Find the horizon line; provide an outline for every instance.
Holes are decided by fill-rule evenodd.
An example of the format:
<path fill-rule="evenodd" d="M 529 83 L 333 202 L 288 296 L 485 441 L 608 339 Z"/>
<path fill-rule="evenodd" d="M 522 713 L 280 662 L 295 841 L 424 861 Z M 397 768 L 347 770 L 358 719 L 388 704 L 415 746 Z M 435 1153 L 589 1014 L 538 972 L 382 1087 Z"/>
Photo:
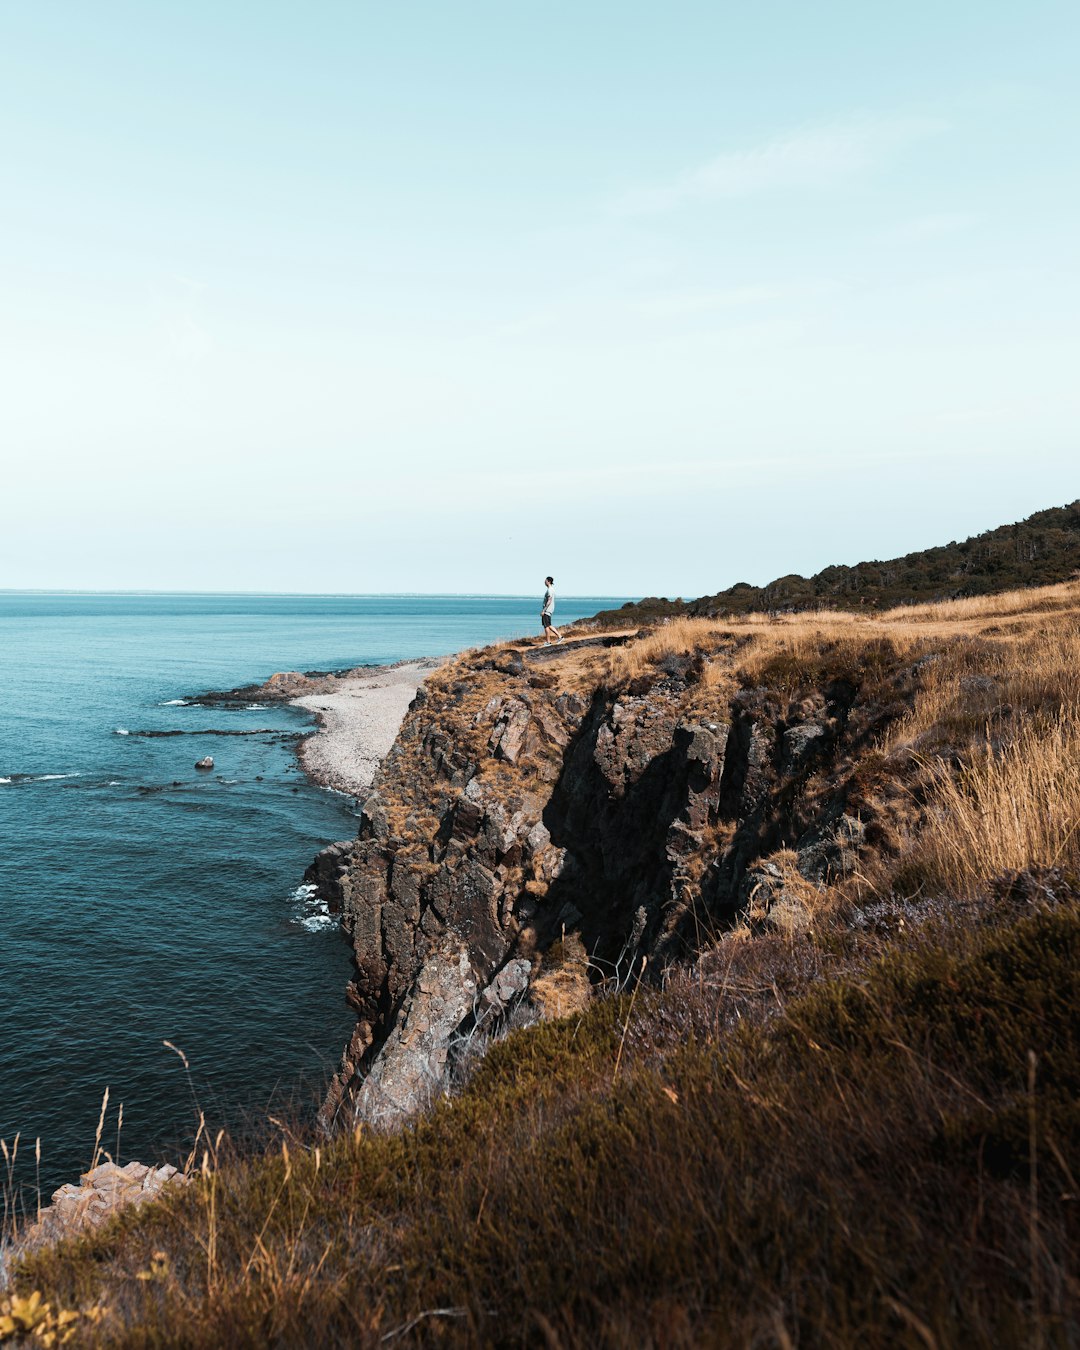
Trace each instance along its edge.
<path fill-rule="evenodd" d="M 338 592 L 151 589 L 44 587 L 0 588 L 0 595 L 133 596 L 218 596 L 264 598 L 463 598 L 534 599 L 534 592 L 463 592 L 439 591 Z M 629 600 L 635 597 L 598 593 L 560 594 L 562 599 L 610 599 Z"/>

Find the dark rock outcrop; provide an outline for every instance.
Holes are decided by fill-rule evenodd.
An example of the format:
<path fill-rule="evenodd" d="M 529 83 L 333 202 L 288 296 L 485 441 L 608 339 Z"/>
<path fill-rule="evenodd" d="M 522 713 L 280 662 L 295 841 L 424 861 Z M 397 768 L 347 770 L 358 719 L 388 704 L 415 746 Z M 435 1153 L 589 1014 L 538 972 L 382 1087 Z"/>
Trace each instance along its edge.
<path fill-rule="evenodd" d="M 858 862 L 874 800 L 852 777 L 862 745 L 905 705 L 893 688 L 863 699 L 858 680 L 836 680 L 788 699 L 767 688 L 747 688 L 703 711 L 689 671 L 657 675 L 616 690 L 599 687 L 589 697 L 549 682 L 538 684 L 508 661 L 488 658 L 447 674 L 416 699 L 364 805 L 358 840 L 334 847 L 317 867 L 320 884 L 331 886 L 355 951 L 356 973 L 348 995 L 359 1020 L 320 1117 L 327 1128 L 342 1114 L 380 1123 L 414 1111 L 447 1083 L 458 1042 L 509 1002 L 525 1000 L 546 948 L 573 933 L 595 973 L 624 977 L 643 954 L 657 971 L 743 915 L 752 923 L 790 932 L 808 924 L 816 888 L 852 872 Z"/>
<path fill-rule="evenodd" d="M 325 902 L 330 913 L 340 912 L 343 901 L 342 883 L 352 861 L 356 840 L 350 839 L 329 844 L 317 853 L 303 876 L 303 883 L 315 886 L 317 896 Z"/>

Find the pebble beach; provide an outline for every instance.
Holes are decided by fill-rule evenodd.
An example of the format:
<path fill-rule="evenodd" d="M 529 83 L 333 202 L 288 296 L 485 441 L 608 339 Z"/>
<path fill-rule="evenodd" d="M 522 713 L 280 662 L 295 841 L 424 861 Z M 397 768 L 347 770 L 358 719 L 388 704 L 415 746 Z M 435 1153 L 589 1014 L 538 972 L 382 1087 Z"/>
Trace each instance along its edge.
<path fill-rule="evenodd" d="M 290 700 L 291 704 L 315 713 L 319 729 L 301 744 L 299 756 L 303 769 L 315 783 L 352 795 L 362 796 L 370 787 L 379 764 L 390 749 L 416 691 L 427 675 L 441 664 L 438 660 L 427 659 L 359 670 L 337 680 L 333 691 L 307 694 Z"/>

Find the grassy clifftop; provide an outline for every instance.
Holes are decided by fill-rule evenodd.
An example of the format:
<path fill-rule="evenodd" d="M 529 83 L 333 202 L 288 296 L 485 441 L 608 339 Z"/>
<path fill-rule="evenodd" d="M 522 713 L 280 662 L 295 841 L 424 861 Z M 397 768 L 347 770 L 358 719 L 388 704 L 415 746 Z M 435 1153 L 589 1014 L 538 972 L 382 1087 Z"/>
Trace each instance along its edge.
<path fill-rule="evenodd" d="M 800 734 L 748 743 L 805 769 L 760 782 L 792 819 L 823 793 L 843 792 L 846 812 L 868 823 L 851 863 L 809 875 L 782 838 L 770 839 L 739 909 L 653 984 L 606 976 L 574 1014 L 510 1032 L 473 1057 L 464 1083 L 402 1130 L 346 1129 L 330 1141 L 284 1128 L 275 1146 L 252 1155 L 211 1140 L 194 1184 L 84 1240 L 36 1254 L 17 1271 L 17 1293 L 71 1313 L 72 1345 L 192 1345 L 903 1346 L 1073 1344 L 1080 1336 L 1078 1188 L 1080 1101 L 1080 584 L 873 614 L 679 620 L 613 649 L 568 649 L 535 669 L 581 698 L 677 700 L 685 712 L 715 719 L 726 709 Z M 518 654 L 468 653 L 429 683 L 429 705 L 474 728 L 474 705 Z M 843 759 L 809 754 L 827 736 L 826 709 L 807 709 L 822 690 L 842 691 Z M 547 971 L 566 970 L 582 957 L 569 934 L 542 955 Z M 804 745 L 810 713 L 823 734 Z"/>
<path fill-rule="evenodd" d="M 83 1343 L 140 1346 L 386 1345 L 1012 1345 L 1069 1342 L 1076 1334 L 1074 1171 L 1080 1145 L 1080 1047 L 1074 1013 L 1080 929 L 1074 888 L 1046 875 L 988 897 L 948 920 L 883 909 L 873 922 L 912 929 L 899 945 L 865 932 L 825 952 L 776 938 L 760 949 L 721 950 L 666 991 L 595 1003 L 589 1013 L 522 1032 L 492 1048 L 465 1092 L 400 1134 L 352 1133 L 321 1149 L 289 1141 L 263 1158 L 212 1157 L 197 1189 L 117 1224 L 106 1234 L 30 1261 L 20 1279 L 68 1310 L 104 1305 L 108 1312 Z"/>
<path fill-rule="evenodd" d="M 595 616 L 597 622 L 607 625 L 654 621 L 660 617 L 683 615 L 711 617 L 769 611 L 792 611 L 824 607 L 841 609 L 886 608 L 898 605 L 959 598 L 1066 581 L 1080 570 L 1080 503 L 1041 511 L 1018 523 L 1002 526 L 974 537 L 884 561 L 868 561 L 851 566 L 833 565 L 810 577 L 793 574 L 778 578 L 762 587 L 739 583 L 725 590 L 688 602 L 651 597 Z"/>

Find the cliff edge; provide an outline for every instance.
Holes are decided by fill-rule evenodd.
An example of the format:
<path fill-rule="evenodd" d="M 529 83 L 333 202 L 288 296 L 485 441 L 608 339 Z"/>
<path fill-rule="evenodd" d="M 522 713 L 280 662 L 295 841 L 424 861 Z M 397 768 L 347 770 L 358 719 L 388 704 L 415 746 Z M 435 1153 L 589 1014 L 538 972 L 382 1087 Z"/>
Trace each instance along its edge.
<path fill-rule="evenodd" d="M 959 759 L 989 731 L 1004 743 L 1030 709 L 1009 682 L 1023 642 L 1038 642 L 1039 607 L 1028 592 L 1011 605 L 1008 597 L 898 611 L 892 615 L 746 621 L 725 626 L 698 619 L 551 650 L 508 645 L 465 654 L 433 674 L 419 691 L 363 805 L 358 839 L 336 856 L 343 923 L 355 951 L 356 972 L 348 994 L 358 1022 L 322 1109 L 320 1123 L 392 1123 L 445 1090 L 476 1037 L 505 1022 L 577 1010 L 597 983 L 624 983 L 644 968 L 655 979 L 732 928 L 793 934 L 876 890 L 917 887 L 913 846 L 940 811 L 940 766 Z M 1077 587 L 1054 588 L 1052 605 L 1076 608 Z M 1002 626 L 1000 610 L 1029 616 Z"/>

